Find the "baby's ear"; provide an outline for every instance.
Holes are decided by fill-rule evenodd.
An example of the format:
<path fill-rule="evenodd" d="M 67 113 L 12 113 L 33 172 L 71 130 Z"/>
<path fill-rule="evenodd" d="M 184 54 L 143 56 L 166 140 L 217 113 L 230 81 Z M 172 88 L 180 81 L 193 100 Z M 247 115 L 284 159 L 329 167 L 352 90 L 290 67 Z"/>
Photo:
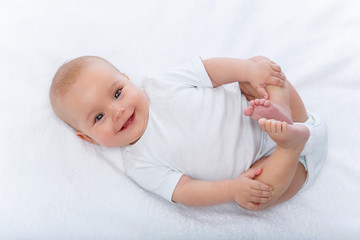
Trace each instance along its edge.
<path fill-rule="evenodd" d="M 92 139 L 92 138 L 85 134 L 81 132 L 77 131 L 76 132 L 75 134 L 80 138 L 83 140 L 87 141 L 91 143 L 97 144 L 97 142 Z"/>

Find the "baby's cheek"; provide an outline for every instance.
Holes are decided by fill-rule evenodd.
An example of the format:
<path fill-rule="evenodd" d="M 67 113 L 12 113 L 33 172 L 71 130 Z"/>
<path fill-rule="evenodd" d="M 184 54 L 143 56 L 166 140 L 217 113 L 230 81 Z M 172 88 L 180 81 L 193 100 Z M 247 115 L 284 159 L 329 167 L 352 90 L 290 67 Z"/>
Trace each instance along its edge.
<path fill-rule="evenodd" d="M 113 142 L 112 139 L 112 134 L 111 134 L 108 132 L 102 132 L 98 134 L 97 138 L 97 142 L 101 145 L 107 147 L 112 147 Z"/>

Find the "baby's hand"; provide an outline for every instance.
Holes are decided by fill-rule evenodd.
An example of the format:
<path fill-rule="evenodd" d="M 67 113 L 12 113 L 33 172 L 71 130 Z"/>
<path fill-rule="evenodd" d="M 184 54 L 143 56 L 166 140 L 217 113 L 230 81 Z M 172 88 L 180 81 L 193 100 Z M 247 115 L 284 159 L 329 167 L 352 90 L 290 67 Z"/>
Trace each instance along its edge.
<path fill-rule="evenodd" d="M 278 86 L 283 87 L 285 84 L 285 76 L 281 70 L 281 67 L 277 64 L 269 59 L 261 56 L 259 56 L 248 59 L 251 63 L 247 75 L 248 82 L 257 90 L 260 95 L 267 99 L 269 98 L 269 94 L 267 92 L 265 88 L 268 85 Z"/>
<path fill-rule="evenodd" d="M 240 206 L 246 209 L 251 210 L 261 210 L 261 204 L 267 204 L 271 199 L 272 193 L 272 189 L 270 186 L 252 179 L 261 174 L 262 170 L 261 168 L 252 168 L 242 173 L 239 177 L 238 177 L 232 181 L 231 188 L 230 188 L 232 192 L 234 197 L 234 201 Z"/>

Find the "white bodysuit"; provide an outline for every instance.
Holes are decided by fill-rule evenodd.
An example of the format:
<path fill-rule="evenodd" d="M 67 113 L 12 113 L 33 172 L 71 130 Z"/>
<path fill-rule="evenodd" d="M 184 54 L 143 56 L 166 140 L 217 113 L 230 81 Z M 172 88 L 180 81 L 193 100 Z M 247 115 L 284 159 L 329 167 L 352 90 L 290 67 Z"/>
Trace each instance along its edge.
<path fill-rule="evenodd" d="M 148 124 L 144 134 L 139 141 L 132 145 L 125 147 L 124 151 L 125 167 L 127 175 L 144 188 L 161 196 L 170 201 L 174 189 L 183 173 L 195 179 L 202 180 L 217 180 L 235 178 L 250 167 L 260 157 L 260 149 L 263 139 L 263 134 L 256 121 L 243 115 L 243 110 L 249 106 L 245 96 L 241 94 L 238 83 L 213 88 L 211 81 L 199 57 L 193 61 L 156 76 L 145 78 L 143 82 L 143 88 L 149 99 L 150 105 Z"/>

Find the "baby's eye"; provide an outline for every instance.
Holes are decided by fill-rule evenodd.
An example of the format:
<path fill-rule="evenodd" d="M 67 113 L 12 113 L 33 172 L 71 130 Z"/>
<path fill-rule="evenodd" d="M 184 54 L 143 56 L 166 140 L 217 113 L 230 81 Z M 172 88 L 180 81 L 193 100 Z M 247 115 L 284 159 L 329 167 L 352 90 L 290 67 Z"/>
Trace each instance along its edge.
<path fill-rule="evenodd" d="M 95 117 L 95 122 L 97 122 L 101 120 L 104 115 L 103 113 L 99 114 Z"/>
<path fill-rule="evenodd" d="M 118 89 L 115 93 L 114 98 L 117 99 L 119 97 L 121 93 L 121 89 Z"/>

